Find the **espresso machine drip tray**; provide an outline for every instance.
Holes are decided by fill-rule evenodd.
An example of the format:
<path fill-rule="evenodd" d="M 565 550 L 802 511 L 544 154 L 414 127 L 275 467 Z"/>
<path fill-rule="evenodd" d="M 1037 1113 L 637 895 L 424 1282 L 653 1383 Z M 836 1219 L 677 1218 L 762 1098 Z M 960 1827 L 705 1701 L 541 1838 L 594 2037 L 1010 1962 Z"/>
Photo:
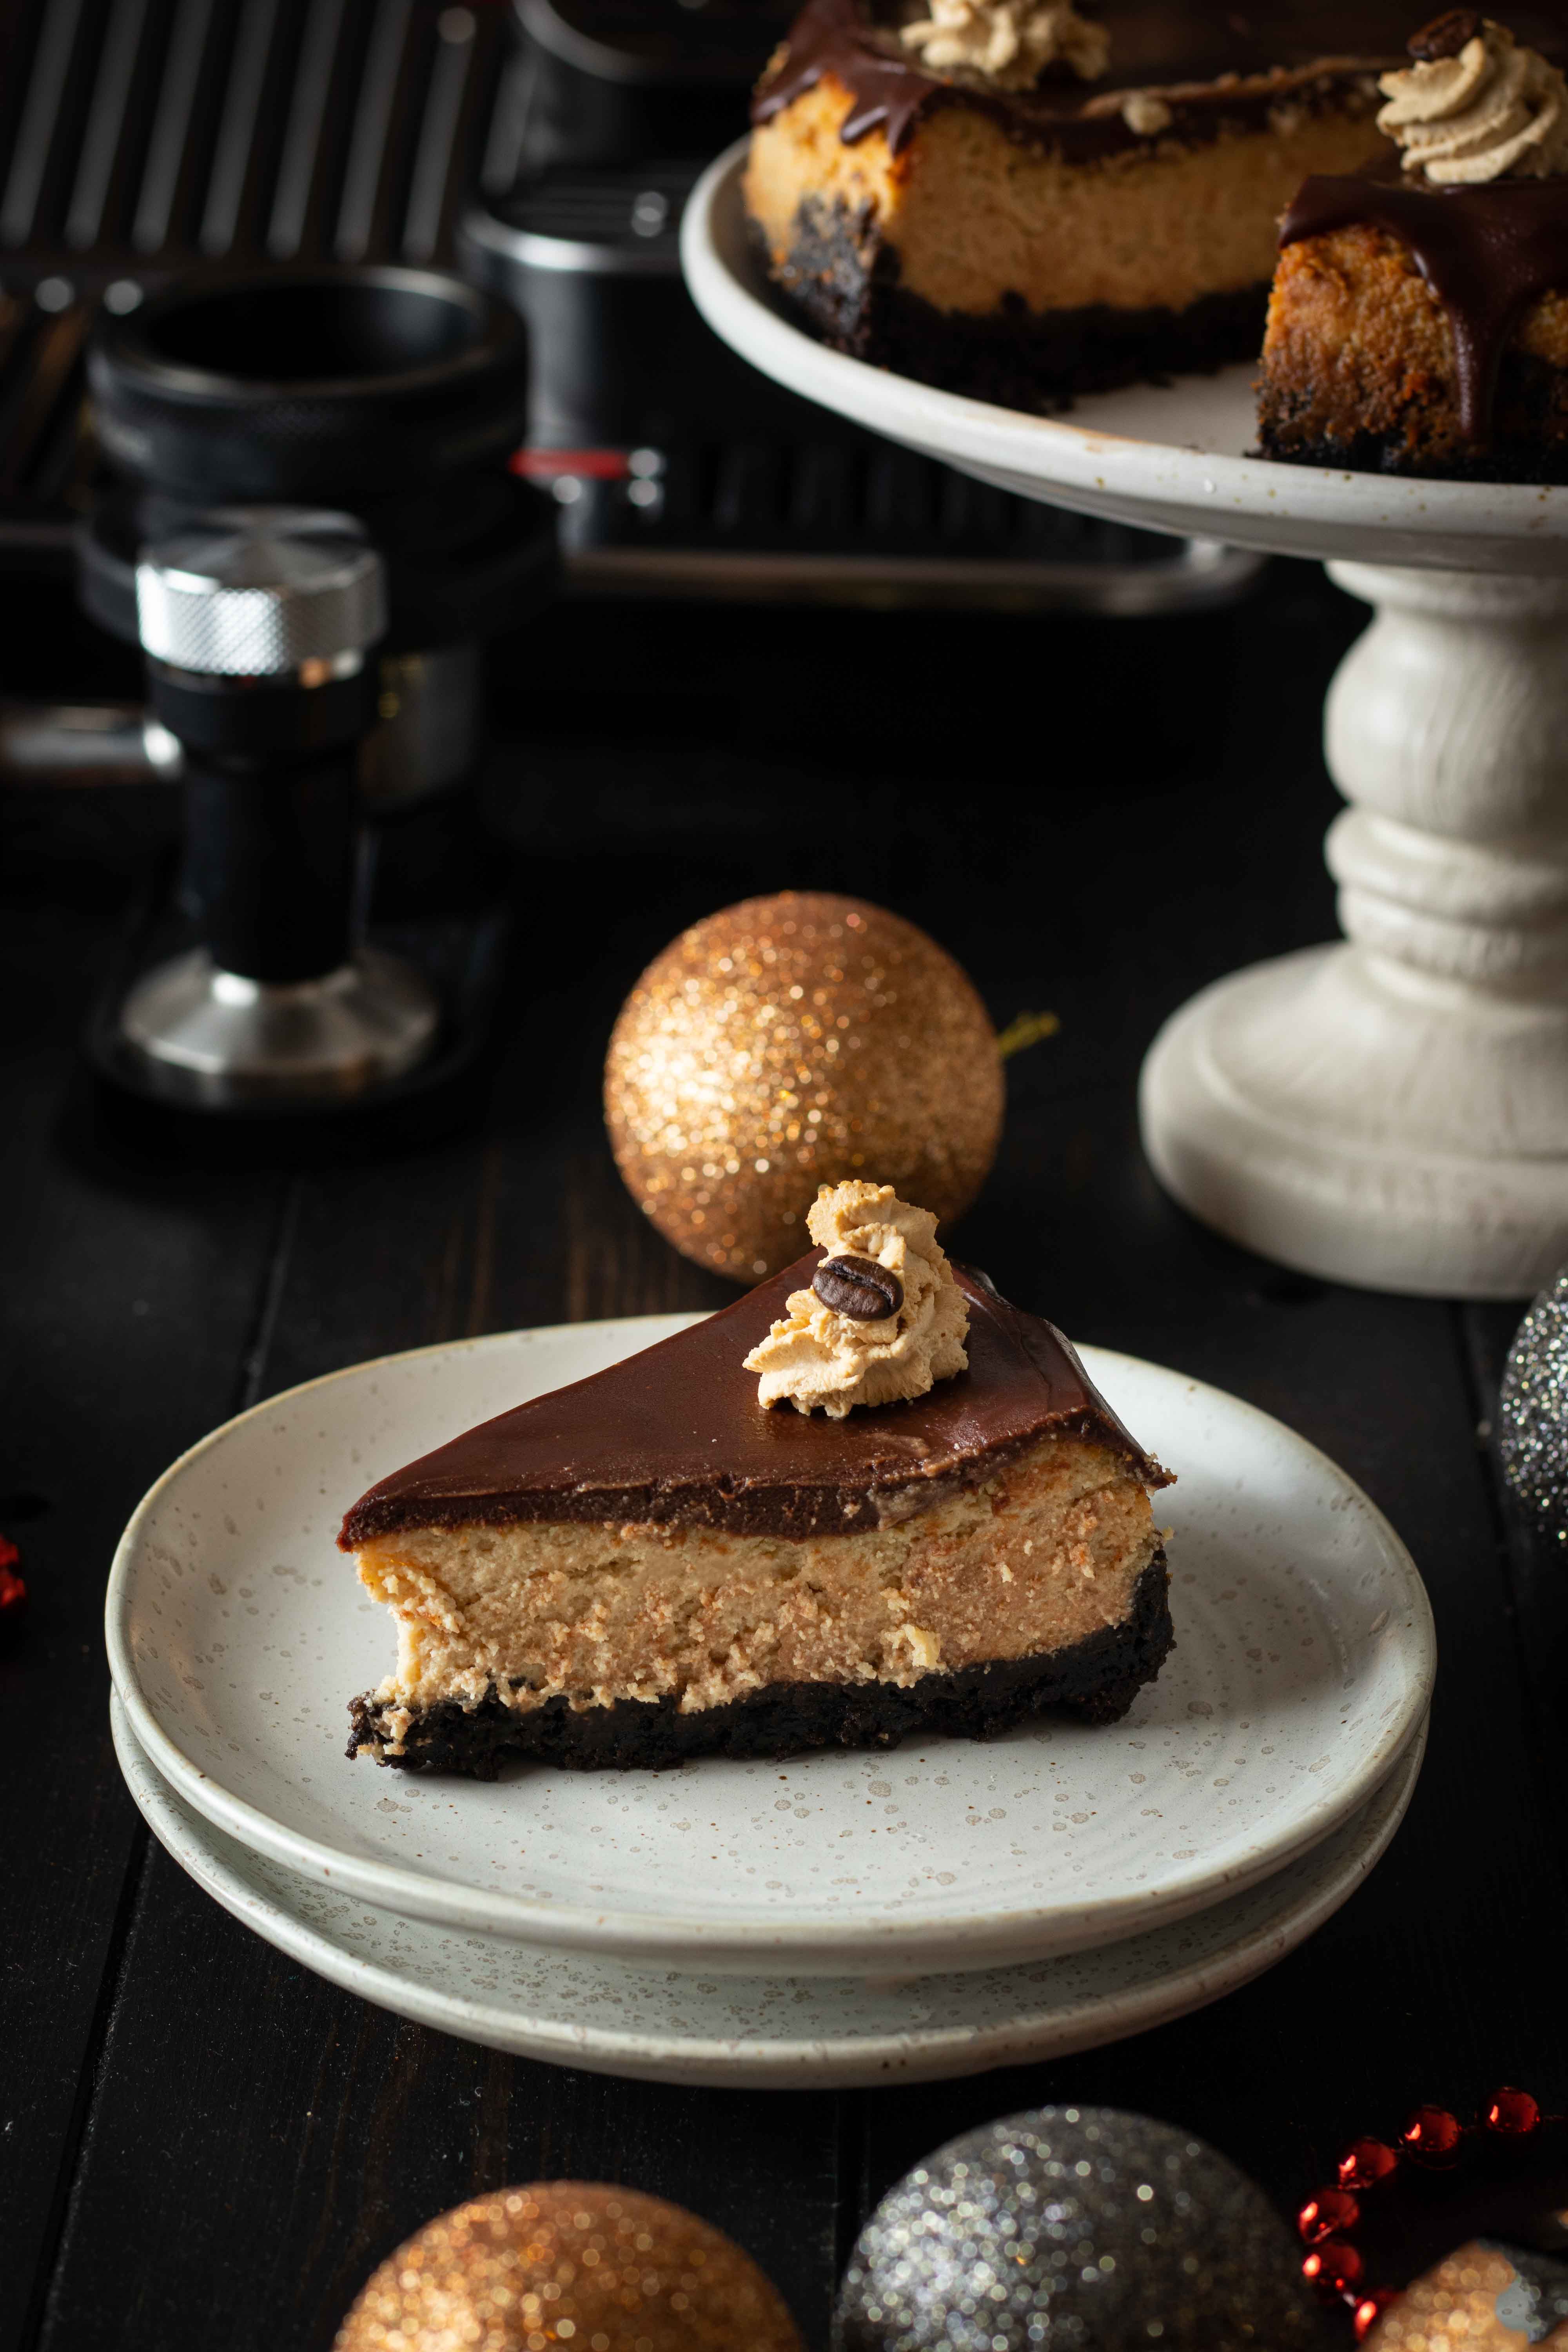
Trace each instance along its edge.
<path fill-rule="evenodd" d="M 1229 601 L 1257 574 L 1258 560 L 1215 541 L 1167 539 L 1026 502 L 851 429 L 804 442 L 763 438 L 578 450 L 529 448 L 514 463 L 563 503 L 563 572 L 573 593 L 911 607 L 1065 608 L 1135 616 Z"/>
<path fill-rule="evenodd" d="M 65 571 L 99 464 L 82 397 L 84 349 L 96 315 L 129 313 L 174 274 L 249 275 L 269 264 L 395 262 L 458 267 L 521 310 L 533 335 L 532 425 L 514 468 L 554 498 L 568 593 L 895 603 L 1052 604 L 1142 614 L 1235 594 L 1258 559 L 1051 512 L 894 449 L 771 386 L 731 356 L 697 318 L 678 273 L 679 209 L 699 169 L 744 125 L 746 93 L 791 11 L 756 0 L 532 0 L 457 6 L 432 0 L 22 0 L 0 42 L 0 564 Z"/>

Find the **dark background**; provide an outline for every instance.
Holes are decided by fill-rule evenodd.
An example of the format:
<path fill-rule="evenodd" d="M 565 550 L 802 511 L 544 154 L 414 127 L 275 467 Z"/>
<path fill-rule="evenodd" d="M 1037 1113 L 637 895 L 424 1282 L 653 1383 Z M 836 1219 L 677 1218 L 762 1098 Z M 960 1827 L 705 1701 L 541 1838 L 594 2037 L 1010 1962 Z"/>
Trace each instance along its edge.
<path fill-rule="evenodd" d="M 869 2204 L 907 2166 L 960 2127 L 1051 2096 L 1122 2104 L 1194 2127 L 1252 2169 L 1287 2209 L 1328 2176 L 1342 2144 L 1431 2098 L 1469 2116 L 1502 2081 L 1568 2107 L 1563 1683 L 1568 1619 L 1563 1555 L 1510 1517 L 1489 1440 L 1498 1370 L 1519 1311 L 1376 1297 L 1287 1275 L 1211 1237 L 1163 1199 L 1138 1152 L 1133 1080 L 1157 1023 L 1203 982 L 1333 929 L 1320 837 L 1336 805 L 1317 740 L 1323 685 L 1364 616 L 1310 568 L 1279 563 L 1238 610 L 1161 622 L 564 604 L 492 653 L 498 739 L 487 789 L 515 936 L 493 1052 L 458 1099 L 325 1139 L 229 1136 L 117 1104 L 86 1076 L 78 1035 L 163 865 L 177 808 L 162 789 L 0 791 L 1 1528 L 23 1545 L 32 1607 L 0 1654 L 0 2347 L 320 2352 L 370 2268 L 415 2226 L 473 2191 L 543 2174 L 608 2179 L 675 2198 L 730 2231 L 781 2284 L 814 2347 L 823 2344 L 835 2275 Z M 622 1191 L 599 1122 L 598 1079 L 610 1022 L 642 965 L 690 918 L 788 884 L 853 888 L 924 924 L 969 967 L 997 1021 L 1050 1007 L 1061 1034 L 1013 1061 L 1001 1160 L 953 1245 L 1079 1338 L 1139 1352 L 1220 1383 L 1283 1417 L 1360 1479 L 1410 1546 L 1432 1591 L 1443 1658 L 1430 1753 L 1408 1821 L 1375 1876 L 1302 1951 L 1209 2011 L 1108 2050 L 951 2084 L 840 2094 L 702 2091 L 633 2084 L 517 2061 L 398 2021 L 321 1984 L 230 1921 L 151 1843 L 121 1783 L 109 1742 L 100 1606 L 111 1547 L 140 1493 L 184 1446 L 255 1399 L 372 1354 L 507 1326 L 722 1303 L 728 1290 L 670 1252 Z M 42 693 L 117 670 L 58 593 L 0 586 L 0 691 Z"/>

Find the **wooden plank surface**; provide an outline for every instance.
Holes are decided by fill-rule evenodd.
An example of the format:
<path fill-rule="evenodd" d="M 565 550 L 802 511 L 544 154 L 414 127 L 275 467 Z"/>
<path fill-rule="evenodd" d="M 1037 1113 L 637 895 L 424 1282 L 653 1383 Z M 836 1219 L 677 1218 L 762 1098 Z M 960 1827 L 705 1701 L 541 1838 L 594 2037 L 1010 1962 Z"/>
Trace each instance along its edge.
<path fill-rule="evenodd" d="M 110 1117 L 71 1073 L 75 1026 L 158 832 L 154 811 L 0 799 L 0 943 L 15 1141 L 3 1170 L 9 1232 L 26 1235 L 11 1289 L 2 1489 L 47 1496 L 50 1508 L 19 1527 L 38 1600 L 33 1625 L 0 1655 L 0 1693 L 25 1773 L 6 1962 L 29 2028 L 0 2047 L 0 2348 L 326 2347 L 370 2265 L 420 2221 L 478 2189 L 546 2172 L 616 2178 L 691 2204 L 759 2255 L 821 2347 L 836 2271 L 871 2198 L 949 2132 L 1049 2095 L 1110 2101 L 1191 2124 L 1256 2170 L 1283 2204 L 1316 2184 L 1342 2138 L 1427 2096 L 1472 2105 L 1504 2078 L 1568 2095 L 1562 1973 L 1563 1755 L 1548 1735 L 1568 1579 L 1503 1500 L 1484 1435 L 1512 1316 L 1340 1290 L 1282 1274 L 1205 1234 L 1160 1194 L 1136 1149 L 1132 1082 L 1157 1020 L 1209 977 L 1332 928 L 1320 837 L 1335 803 L 1316 744 L 1322 684 L 1361 616 L 1310 571 L 1283 565 L 1242 612 L 1147 625 L 1044 619 L 563 612 L 499 660 L 492 808 L 510 857 L 519 948 L 478 1121 L 462 1132 L 251 1154 Z M 1428 1764 L 1407 1825 L 1371 1883 L 1300 1954 L 1213 2011 L 1104 2052 L 949 2085 L 839 2095 L 693 2092 L 519 2063 L 400 2022 L 331 1989 L 249 1937 L 141 1838 L 107 1749 L 99 1604 L 111 1541 L 138 1492 L 184 1444 L 244 1402 L 374 1353 L 512 1325 L 720 1304 L 729 1292 L 668 1250 L 619 1187 L 598 1123 L 598 1071 L 613 1013 L 644 961 L 687 919 L 752 890 L 810 883 L 856 888 L 921 920 L 970 965 L 997 1019 L 1049 1006 L 1062 1031 L 1010 1066 L 1008 1129 L 996 1173 L 954 1245 L 1074 1332 L 1215 1381 L 1287 1419 L 1360 1479 L 1411 1545 L 1433 1591 L 1445 1664 Z"/>
<path fill-rule="evenodd" d="M 5 1926 L 0 1953 L 0 2347 L 28 2340 L 38 2317 L 34 2287 L 47 2274 L 89 2101 L 146 1837 L 119 1780 L 107 1733 L 101 1595 L 114 1545 L 132 1506 L 168 1462 L 246 1397 L 246 1369 L 277 1224 L 275 1182 L 249 1172 L 215 1199 L 180 1166 L 120 1155 L 97 1129 L 75 1073 L 75 1039 L 109 940 L 145 867 L 151 810 L 51 808 L 47 795 L 0 795 L 0 1045 L 5 1074 L 0 1173 L 0 1232 L 5 1233 L 4 1346 L 0 1348 L 0 1528 L 22 1546 L 31 1602 L 26 1625 L 0 1640 Z"/>

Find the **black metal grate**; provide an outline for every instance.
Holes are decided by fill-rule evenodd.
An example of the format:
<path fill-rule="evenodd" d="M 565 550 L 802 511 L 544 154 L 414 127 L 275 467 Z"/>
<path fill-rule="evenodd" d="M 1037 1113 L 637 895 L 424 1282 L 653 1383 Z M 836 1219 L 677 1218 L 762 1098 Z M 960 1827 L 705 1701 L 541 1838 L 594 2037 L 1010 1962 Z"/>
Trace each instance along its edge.
<path fill-rule="evenodd" d="M 124 310 L 172 272 L 314 260 L 446 262 L 455 219 L 483 170 L 486 143 L 511 60 L 500 7 L 430 5 L 430 0 L 35 0 L 16 12 L 0 83 L 0 548 L 16 558 L 63 549 L 93 455 L 83 426 L 81 358 L 98 306 Z"/>
<path fill-rule="evenodd" d="M 562 502 L 563 546 L 568 575 L 579 593 L 666 593 L 891 605 L 1058 606 L 1133 615 L 1230 600 L 1255 577 L 1260 560 L 1215 542 L 1173 540 L 1024 499 L 847 427 L 837 441 L 681 442 L 667 452 L 634 449 L 618 477 L 562 470 L 540 477 Z"/>
<path fill-rule="evenodd" d="M 0 562 L 65 564 L 95 461 L 83 398 L 83 352 L 99 307 L 128 310 L 170 274 L 312 260 L 450 262 L 455 226 L 475 193 L 509 188 L 531 164 L 532 65 L 498 0 L 0 0 Z M 1023 593 L 1128 610 L 1229 593 L 1252 565 L 1065 516 L 976 484 L 807 409 L 755 378 L 734 398 L 734 362 L 703 331 L 652 471 L 617 480 L 558 481 L 570 577 L 586 589 L 936 598 Z M 626 230 L 624 173 L 587 171 L 529 183 L 552 212 L 546 233 L 606 237 Z M 672 239 L 684 181 L 654 175 L 665 215 L 638 228 Z"/>
<path fill-rule="evenodd" d="M 495 6 L 433 5 L 430 0 L 40 0 L 26 11 L 6 70 L 0 116 L 0 269 L 9 256 L 37 268 L 84 267 L 96 279 L 201 263 L 437 258 L 447 251 L 453 218 L 481 153 L 501 64 L 504 12 Z"/>

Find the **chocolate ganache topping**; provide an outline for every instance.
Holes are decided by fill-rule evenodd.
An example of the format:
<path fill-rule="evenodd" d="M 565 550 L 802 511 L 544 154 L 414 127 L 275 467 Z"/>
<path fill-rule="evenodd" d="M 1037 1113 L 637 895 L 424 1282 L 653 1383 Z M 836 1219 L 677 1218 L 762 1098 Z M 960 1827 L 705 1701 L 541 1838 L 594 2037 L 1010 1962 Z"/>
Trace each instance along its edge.
<path fill-rule="evenodd" d="M 964 1485 L 976 1483 L 1047 1434 L 1085 1436 L 1124 1455 L 1150 1486 L 1169 1483 L 1096 1391 L 1075 1352 L 1053 1326 L 1005 1302 L 982 1273 L 953 1267 L 969 1309 L 968 1369 L 919 1398 L 834 1419 L 763 1408 L 742 1360 L 783 1314 L 789 1293 L 809 1288 L 824 1253 L 812 1252 L 715 1316 L 596 1375 L 507 1412 L 377 1483 L 348 1512 L 339 1541 L 348 1550 L 378 1535 L 423 1526 L 608 1520 L 700 1527 L 793 1538 L 879 1528 L 931 1508 Z"/>
<path fill-rule="evenodd" d="M 1452 329 L 1461 429 L 1468 441 L 1479 444 L 1489 439 L 1500 368 L 1510 335 L 1531 304 L 1547 292 L 1568 289 L 1568 179 L 1502 180 L 1481 185 L 1421 188 L 1378 175 L 1309 177 L 1283 218 L 1280 247 L 1356 225 L 1374 226 L 1406 245 L 1421 274 L 1447 311 Z"/>
<path fill-rule="evenodd" d="M 767 121 L 828 75 L 847 89 L 853 100 L 838 135 L 847 144 L 880 130 L 895 154 L 907 143 L 921 114 L 957 102 L 984 110 L 1024 144 L 1049 144 L 1078 163 L 1135 148 L 1151 135 L 1168 132 L 1194 144 L 1217 139 L 1230 128 L 1267 125 L 1276 109 L 1300 107 L 1398 60 L 1409 20 L 1408 5 L 1381 0 L 1280 0 L 1247 16 L 1210 0 L 1109 0 L 1096 12 L 1110 38 L 1110 85 L 1088 97 L 1071 72 L 1052 68 L 1033 89 L 1002 89 L 976 75 L 944 76 L 918 60 L 902 38 L 902 16 L 869 0 L 809 0 L 760 84 L 752 111 L 754 123 Z"/>

